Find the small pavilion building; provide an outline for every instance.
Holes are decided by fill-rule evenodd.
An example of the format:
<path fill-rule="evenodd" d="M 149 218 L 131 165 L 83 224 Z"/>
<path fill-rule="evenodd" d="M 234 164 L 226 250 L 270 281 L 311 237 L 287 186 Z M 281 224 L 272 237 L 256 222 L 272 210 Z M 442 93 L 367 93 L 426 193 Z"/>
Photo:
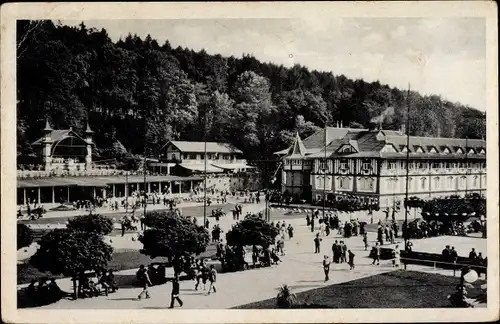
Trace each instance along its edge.
<path fill-rule="evenodd" d="M 44 136 L 39 139 L 32 144 L 38 154 L 39 161 L 45 171 L 77 171 L 90 170 L 92 167 L 92 153 L 94 145 L 92 138 L 93 133 L 88 124 L 83 138 L 71 128 L 63 130 L 53 130 L 47 119 L 44 130 Z"/>

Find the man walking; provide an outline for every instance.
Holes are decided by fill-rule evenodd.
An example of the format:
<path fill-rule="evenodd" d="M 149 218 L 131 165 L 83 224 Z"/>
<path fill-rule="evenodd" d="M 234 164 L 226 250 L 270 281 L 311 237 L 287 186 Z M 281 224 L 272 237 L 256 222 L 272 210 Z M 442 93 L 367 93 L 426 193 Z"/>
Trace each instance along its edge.
<path fill-rule="evenodd" d="M 140 281 L 143 288 L 142 292 L 139 294 L 138 298 L 140 301 L 145 294 L 145 299 L 149 299 L 150 297 L 148 290 L 148 286 L 152 286 L 148 273 L 148 271 L 146 270 L 144 265 L 141 265 L 139 270 L 137 274 L 138 278 Z"/>
<path fill-rule="evenodd" d="M 315 239 L 314 238 L 315 248 L 315 253 L 320 253 L 320 242 L 323 240 L 319 237 L 319 233 L 317 233 Z"/>
<path fill-rule="evenodd" d="M 174 275 L 174 276 L 172 284 L 171 299 L 170 307 L 168 308 L 174 308 L 174 304 L 176 300 L 182 308 L 183 304 L 183 303 L 179 296 L 180 291 L 180 287 L 177 273 L 176 275 Z"/>
<path fill-rule="evenodd" d="M 323 263 L 323 267 L 325 276 L 325 282 L 329 280 L 329 276 L 330 266 L 331 263 L 329 258 L 326 254 L 324 257 Z"/>
<path fill-rule="evenodd" d="M 350 270 L 353 270 L 355 267 L 354 260 L 355 254 L 350 250 L 348 250 L 348 263 L 350 267 Z"/>
<path fill-rule="evenodd" d="M 216 282 L 217 272 L 213 264 L 210 266 L 209 279 L 210 283 L 209 288 L 207 294 L 208 295 L 210 294 L 212 289 L 213 289 L 213 292 L 216 293 Z"/>

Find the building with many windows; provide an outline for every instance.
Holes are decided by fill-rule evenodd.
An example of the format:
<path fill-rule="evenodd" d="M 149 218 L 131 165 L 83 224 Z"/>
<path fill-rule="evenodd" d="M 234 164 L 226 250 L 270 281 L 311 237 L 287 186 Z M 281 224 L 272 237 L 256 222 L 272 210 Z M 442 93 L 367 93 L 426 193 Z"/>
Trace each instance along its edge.
<path fill-rule="evenodd" d="M 453 195 L 464 195 L 468 193 L 484 193 L 486 189 L 486 140 L 424 137 L 410 136 L 408 148 L 405 131 L 356 129 L 327 127 L 302 140 L 297 134 L 291 147 L 274 154 L 283 158 L 282 181 L 282 191 L 300 195 L 306 200 L 310 201 L 338 199 L 344 195 L 355 196 L 364 202 L 377 204 L 381 207 L 391 207 L 398 201 L 402 202 L 405 196 L 407 183 L 409 196 L 414 196 L 424 199 Z M 409 156 L 408 173 L 407 178 L 407 151 Z"/>
<path fill-rule="evenodd" d="M 260 189 L 260 183 L 258 175 L 254 172 L 255 168 L 247 164 L 247 162 L 243 157 L 243 152 L 229 143 L 206 142 L 206 162 L 205 159 L 205 142 L 185 141 L 171 141 L 162 148 L 159 162 L 155 163 L 151 163 L 147 166 L 156 174 L 182 176 L 182 177 L 199 175 L 207 172 L 207 188 L 216 190 L 225 191 L 256 190 Z"/>

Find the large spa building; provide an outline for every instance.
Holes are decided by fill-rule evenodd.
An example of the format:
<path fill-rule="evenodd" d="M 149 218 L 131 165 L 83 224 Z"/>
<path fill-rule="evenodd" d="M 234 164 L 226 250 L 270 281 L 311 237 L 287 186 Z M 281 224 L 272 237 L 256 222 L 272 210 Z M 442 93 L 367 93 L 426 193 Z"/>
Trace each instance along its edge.
<path fill-rule="evenodd" d="M 398 201 L 402 202 L 405 198 L 407 178 L 407 152 L 409 149 L 408 188 L 409 197 L 415 196 L 424 199 L 453 195 L 464 195 L 468 193 L 486 193 L 486 141 L 475 139 L 442 138 L 409 136 L 409 147 L 404 129 L 400 131 L 377 129 L 373 130 L 336 127 L 327 127 L 302 140 L 298 134 L 290 147 L 275 153 L 283 159 L 282 178 L 282 191 L 300 195 L 304 200 L 312 201 L 337 199 L 345 195 L 357 197 L 360 201 L 386 207 L 392 206 Z"/>

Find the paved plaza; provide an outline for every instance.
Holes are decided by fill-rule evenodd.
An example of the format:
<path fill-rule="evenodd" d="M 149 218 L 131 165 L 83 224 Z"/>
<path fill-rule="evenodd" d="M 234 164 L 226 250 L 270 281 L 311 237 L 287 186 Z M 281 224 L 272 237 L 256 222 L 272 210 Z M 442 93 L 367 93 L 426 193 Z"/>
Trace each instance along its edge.
<path fill-rule="evenodd" d="M 313 239 L 318 230 L 318 227 L 313 234 L 303 217 L 294 217 L 295 213 L 283 215 L 284 211 L 274 209 L 272 217 L 276 220 L 281 214 L 283 219 L 295 228 L 294 238 L 285 242 L 286 255 L 281 257 L 282 262 L 269 268 L 252 269 L 247 271 L 219 274 L 217 282 L 217 293 L 206 296 L 204 290 L 194 291 L 194 281 L 180 281 L 181 297 L 184 302 L 184 308 L 199 309 L 224 309 L 275 297 L 280 286 L 287 283 L 295 293 L 325 286 L 354 280 L 394 270 L 390 261 L 382 261 L 380 266 L 371 265 L 372 260 L 368 256 L 369 251 L 365 251 L 361 235 L 345 239 L 333 231 L 328 237 L 324 236 L 321 245 L 321 253 L 315 255 Z M 135 277 L 136 268 L 115 273 L 125 284 L 115 293 L 105 296 L 75 300 L 62 299 L 56 303 L 41 307 L 48 309 L 117 309 L 160 309 L 167 308 L 170 302 L 171 282 L 150 288 L 151 298 L 138 301 L 137 297 L 141 290 L 138 286 Z M 355 255 L 356 268 L 350 272 L 347 264 L 332 264 L 329 282 L 325 283 L 322 267 L 322 261 L 325 254 L 331 256 L 331 246 L 334 240 L 344 240 Z M 143 245 L 132 237 L 137 237 L 137 233 L 127 233 L 124 237 L 114 236 L 105 238 L 116 250 L 123 249 L 139 250 Z M 454 238 L 453 242 L 461 255 L 469 250 L 470 240 L 476 242 L 476 250 L 485 252 L 486 241 L 481 239 Z M 416 250 L 420 247 L 431 246 L 439 251 L 447 244 L 447 236 L 415 241 Z M 235 222 L 229 214 L 219 221 L 224 236 Z M 452 276 L 452 271 L 431 269 L 427 267 L 412 265 L 408 269 L 430 271 Z M 244 205 L 243 213 L 261 211 L 264 207 L 264 203 Z M 29 258 L 37 250 L 33 247 L 18 251 L 18 260 Z M 72 284 L 69 278 L 58 279 L 58 285 L 67 292 L 72 292 Z M 351 217 L 362 218 L 361 212 L 356 215 L 341 214 L 341 220 L 345 221 Z M 369 244 L 373 245 L 376 239 L 376 233 L 368 233 Z M 173 276 L 172 268 L 167 268 L 167 276 Z M 216 223 L 214 218 L 210 218 L 211 226 Z M 199 224 L 203 222 L 203 217 L 198 217 Z M 24 284 L 17 287 L 21 288 L 28 286 Z M 46 217 L 57 217 L 50 214 Z"/>

